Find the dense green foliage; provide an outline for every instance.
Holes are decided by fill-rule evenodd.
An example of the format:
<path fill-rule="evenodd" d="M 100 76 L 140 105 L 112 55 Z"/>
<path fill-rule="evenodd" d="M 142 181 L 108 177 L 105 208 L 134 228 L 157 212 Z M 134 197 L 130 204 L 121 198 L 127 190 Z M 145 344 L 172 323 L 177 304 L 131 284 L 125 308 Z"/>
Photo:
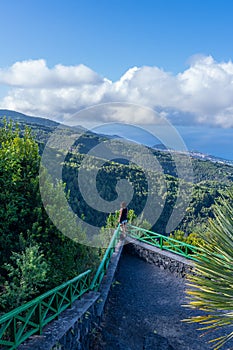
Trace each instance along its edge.
<path fill-rule="evenodd" d="M 199 247 L 203 247 L 205 243 L 204 241 L 198 233 L 194 232 L 189 234 L 190 235 L 185 235 L 185 232 L 184 232 L 180 230 L 176 230 L 174 233 L 170 234 L 170 238 L 172 238 L 179 241 L 184 242 L 191 245 Z"/>
<path fill-rule="evenodd" d="M 148 194 L 148 177 L 151 183 L 150 193 L 155 193 L 157 208 L 162 211 L 158 220 L 152 227 L 153 230 L 164 235 L 166 225 L 170 217 L 176 202 L 179 181 L 183 181 L 184 185 L 185 191 L 179 193 L 181 200 L 180 206 L 185 203 L 187 192 L 191 194 L 191 200 L 185 212 L 185 216 L 177 228 L 184 231 L 189 234 L 196 230 L 196 226 L 202 225 L 206 223 L 209 217 L 213 216 L 212 208 L 215 201 L 232 183 L 229 178 L 226 182 L 207 180 L 198 182 L 193 185 L 168 174 L 164 174 L 154 171 L 148 171 L 147 177 L 142 169 L 138 166 L 134 164 L 123 164 L 116 161 L 106 161 L 100 168 L 98 164 L 100 160 L 89 156 L 85 161 L 85 165 L 90 182 L 95 180 L 95 172 L 98 171 L 96 182 L 96 186 L 99 192 L 99 196 L 107 201 L 111 201 L 117 199 L 116 185 L 118 180 L 127 179 L 134 189 L 134 193 L 133 198 L 129 206 L 138 216 L 142 212 L 146 202 Z M 106 223 L 107 214 L 95 210 L 87 205 L 80 192 L 77 179 L 80 167 L 85 156 L 74 151 L 68 154 L 65 165 L 63 169 L 63 178 L 70 193 L 70 204 L 73 210 L 77 213 L 79 217 L 83 216 L 87 222 L 101 227 Z M 201 165 L 198 166 L 198 177 L 201 177 Z M 212 163 L 210 163 L 210 179 L 212 176 Z M 233 173 L 233 168 L 228 166 L 227 171 Z M 205 161 L 203 167 L 207 173 Z M 227 178 L 227 173 L 223 172 Z M 150 216 L 153 217 L 153 212 Z"/>
<path fill-rule="evenodd" d="M 21 232 L 27 232 L 28 227 L 31 227 L 35 219 L 34 213 L 32 211 L 37 205 L 37 201 L 38 183 L 37 179 L 39 163 L 38 146 L 33 140 L 28 129 L 25 130 L 25 136 L 21 138 L 17 129 L 14 132 L 11 125 L 6 124 L 0 131 L 0 141 L 1 145 L 0 152 L 0 184 L 1 188 L 0 199 L 0 245 L 3 253 L 0 257 L 0 266 L 9 261 L 10 256 L 12 251 L 20 251 L 19 236 Z"/>
<path fill-rule="evenodd" d="M 41 289 L 47 281 L 48 265 L 45 259 L 44 260 L 44 255 L 40 252 L 40 248 L 38 244 L 27 246 L 21 253 L 13 252 L 11 258 L 11 262 L 4 265 L 8 273 L 8 277 L 5 281 L 4 286 L 4 293 L 2 293 L 1 298 L 2 307 L 7 310 L 20 305 L 27 300 L 38 294 Z"/>
<path fill-rule="evenodd" d="M 48 217 L 41 200 L 39 188 L 39 165 L 40 159 L 38 145 L 31 135 L 30 131 L 26 128 L 22 137 L 17 127 L 13 129 L 12 125 L 5 122 L 4 126 L 0 130 L 0 184 L 1 188 L 0 197 L 0 241 L 1 291 L 0 298 L 1 310 L 8 310 L 30 299 L 36 295 L 57 285 L 75 276 L 89 267 L 98 265 L 99 260 L 99 251 L 79 244 L 60 233 Z M 59 199 L 55 197 L 53 205 L 50 209 L 62 217 Z M 44 185 L 48 194 L 52 191 L 52 186 L 64 186 L 58 183 L 54 185 L 47 181 Z M 85 233 L 77 226 L 80 235 Z M 68 218 L 71 226 L 73 221 Z"/>
<path fill-rule="evenodd" d="M 128 212 L 127 219 L 128 224 L 129 224 L 140 227 L 140 228 L 149 229 L 151 226 L 149 222 L 144 219 L 142 215 L 141 216 L 137 216 L 134 211 L 135 210 L 130 209 Z M 111 214 L 107 217 L 106 224 L 104 227 L 105 229 L 112 228 L 116 228 L 119 223 L 119 218 L 120 212 L 119 210 L 114 213 Z"/>

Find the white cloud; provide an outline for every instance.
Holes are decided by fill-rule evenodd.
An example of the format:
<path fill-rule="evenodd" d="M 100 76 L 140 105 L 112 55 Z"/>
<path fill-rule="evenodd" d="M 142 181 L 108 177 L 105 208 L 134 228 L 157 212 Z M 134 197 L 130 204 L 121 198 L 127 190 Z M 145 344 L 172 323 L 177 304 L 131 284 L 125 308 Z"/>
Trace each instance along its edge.
<path fill-rule="evenodd" d="M 93 84 L 93 85 L 101 83 L 103 79 L 98 76 L 94 71 L 82 64 L 75 66 L 64 66 L 60 64 L 51 69 L 48 68 L 45 60 L 41 59 L 39 60 L 31 60 L 27 61 L 17 62 L 7 69 L 0 69 L 0 83 L 5 84 L 12 86 L 24 88 L 55 88 L 67 86 L 75 86 L 85 84 Z"/>
<path fill-rule="evenodd" d="M 92 107 L 84 109 L 67 118 L 66 117 L 66 122 L 72 125 L 76 125 L 78 121 L 81 125 L 85 125 L 86 127 L 93 126 L 97 126 L 101 123 L 113 123 L 117 122 L 121 123 L 128 122 L 135 124 L 164 124 L 164 117 L 162 113 L 155 113 L 152 109 L 143 107 L 137 104 L 111 102 L 113 103 L 99 104 Z"/>
<path fill-rule="evenodd" d="M 140 104 L 170 115 L 171 121 L 188 124 L 196 123 L 218 125 L 225 127 L 233 127 L 233 62 L 217 62 L 210 56 L 198 56 L 193 57 L 190 61 L 190 67 L 177 75 L 173 75 L 156 67 L 134 67 L 128 70 L 118 81 L 114 82 L 100 76 L 89 68 L 83 65 L 71 66 L 57 65 L 51 68 L 48 67 L 45 60 L 33 60 L 18 62 L 8 68 L 0 69 L 0 84 L 9 87 L 7 94 L 0 102 L 0 108 L 11 109 L 30 114 L 37 115 L 64 121 L 79 110 L 97 104 L 109 102 L 126 102 Z M 126 113 L 123 118 L 128 122 L 140 121 L 140 115 Z M 103 120 L 115 121 L 119 114 L 111 114 L 104 116 Z M 153 117 L 147 118 L 143 114 L 140 123 L 153 122 Z"/>

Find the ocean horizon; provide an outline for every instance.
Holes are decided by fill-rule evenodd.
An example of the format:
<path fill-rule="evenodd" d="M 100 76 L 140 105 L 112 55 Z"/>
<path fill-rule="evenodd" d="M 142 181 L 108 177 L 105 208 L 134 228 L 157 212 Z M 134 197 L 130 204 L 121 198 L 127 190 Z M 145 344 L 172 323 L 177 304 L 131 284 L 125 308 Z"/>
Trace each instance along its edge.
<path fill-rule="evenodd" d="M 177 126 L 176 128 L 180 134 L 184 141 L 189 151 L 198 151 L 202 153 L 221 158 L 228 160 L 233 160 L 233 128 L 208 127 L 194 126 Z"/>
<path fill-rule="evenodd" d="M 184 148 L 180 149 L 174 148 L 179 151 L 185 148 L 189 151 L 193 151 L 228 160 L 233 161 L 233 128 L 227 128 L 203 126 L 188 126 L 172 125 L 183 142 Z M 152 147 L 162 142 L 154 135 L 162 135 L 170 131 L 167 127 L 151 126 L 153 132 L 149 132 L 141 126 L 137 126 L 118 123 L 111 123 L 113 124 L 108 124 L 95 128 L 95 132 L 111 135 L 117 135 L 121 137 L 126 138 L 135 142 L 143 144 L 147 146 Z M 174 133 L 172 133 L 170 138 L 174 137 Z M 167 137 L 168 141 L 169 137 Z"/>

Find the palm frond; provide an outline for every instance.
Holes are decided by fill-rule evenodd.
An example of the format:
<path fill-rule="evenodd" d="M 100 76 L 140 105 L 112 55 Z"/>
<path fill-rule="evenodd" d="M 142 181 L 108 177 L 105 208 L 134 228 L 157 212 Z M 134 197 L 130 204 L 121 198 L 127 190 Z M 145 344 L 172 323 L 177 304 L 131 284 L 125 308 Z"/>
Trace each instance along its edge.
<path fill-rule="evenodd" d="M 188 303 L 184 306 L 200 310 L 205 315 L 195 316 L 183 321 L 199 323 L 203 327 L 199 328 L 204 331 L 215 330 L 221 328 L 225 330 L 230 327 L 230 332 L 226 335 L 212 339 L 210 342 L 216 350 L 221 348 L 224 344 L 233 338 L 233 255 L 233 191 L 227 192 L 228 200 L 222 197 L 221 202 L 215 205 L 215 218 L 209 221 L 208 233 L 201 235 L 205 242 L 201 255 L 198 255 L 198 260 L 195 264 L 195 274 L 187 276 L 187 289 L 186 291 Z"/>

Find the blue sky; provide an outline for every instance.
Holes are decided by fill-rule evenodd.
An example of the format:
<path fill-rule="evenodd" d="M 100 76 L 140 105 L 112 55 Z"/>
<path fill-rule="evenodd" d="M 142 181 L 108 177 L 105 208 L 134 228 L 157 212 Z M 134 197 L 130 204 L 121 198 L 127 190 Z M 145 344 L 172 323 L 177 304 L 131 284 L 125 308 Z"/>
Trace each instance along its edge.
<path fill-rule="evenodd" d="M 45 1 L 17 0 L 2 1 L 0 2 L 1 22 L 1 30 L 0 41 L 1 48 L 0 67 L 7 67 L 18 61 L 41 58 L 45 59 L 50 67 L 60 63 L 67 65 L 85 64 L 98 73 L 114 81 L 118 79 L 131 67 L 148 65 L 161 67 L 167 71 L 175 73 L 182 71 L 187 67 L 189 59 L 192 55 L 201 54 L 213 56 L 216 61 L 227 61 L 233 57 L 232 49 L 233 25 L 232 21 L 233 5 L 232 0 L 207 0 L 203 1 L 195 0 L 153 0 L 149 1 L 109 0 L 92 1 L 88 0 Z"/>
<path fill-rule="evenodd" d="M 233 130 L 233 23 L 232 19 L 233 7 L 233 0 L 153 0 L 149 1 L 109 0 L 92 1 L 88 0 L 42 0 L 38 1 L 26 0 L 0 0 L 1 25 L 0 42 L 1 51 L 0 60 L 0 108 L 14 110 L 31 115 L 45 117 L 67 123 L 76 112 L 99 104 L 116 102 L 135 104 L 151 108 L 161 117 L 165 117 L 174 125 L 189 127 L 209 127 Z M 151 115 L 132 113 L 121 110 L 114 114 L 110 107 L 111 113 L 100 118 L 100 122 L 123 122 L 143 124 L 157 122 Z M 215 141 L 215 148 L 226 148 L 226 144 L 217 146 Z M 199 144 L 197 135 L 194 147 Z M 204 137 L 206 132 L 196 134 Z M 232 148 L 232 141 L 227 144 Z M 93 115 L 85 117 L 92 119 Z M 213 141 L 208 139 L 208 145 Z"/>

